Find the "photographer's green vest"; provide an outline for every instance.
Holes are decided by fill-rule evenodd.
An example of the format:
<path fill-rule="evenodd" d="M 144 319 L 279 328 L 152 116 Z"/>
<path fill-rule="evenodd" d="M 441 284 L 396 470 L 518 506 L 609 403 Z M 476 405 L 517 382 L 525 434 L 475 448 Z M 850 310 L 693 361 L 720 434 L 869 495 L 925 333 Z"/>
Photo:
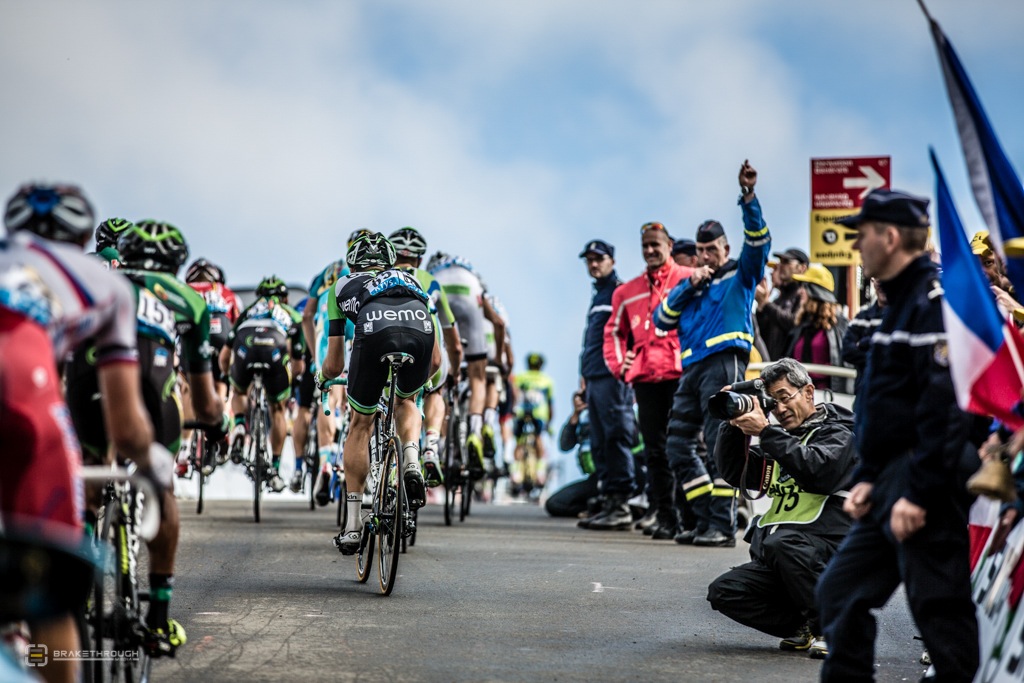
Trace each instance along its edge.
<path fill-rule="evenodd" d="M 809 493 L 800 488 L 791 476 L 783 472 L 778 462 L 766 458 L 766 466 L 771 471 L 766 473 L 765 479 L 770 481 L 765 493 L 772 501 L 771 507 L 758 520 L 757 526 L 761 528 L 778 524 L 809 524 L 815 522 L 820 516 L 830 495 Z M 800 443 L 804 447 L 819 428 L 814 428 L 801 438 Z"/>

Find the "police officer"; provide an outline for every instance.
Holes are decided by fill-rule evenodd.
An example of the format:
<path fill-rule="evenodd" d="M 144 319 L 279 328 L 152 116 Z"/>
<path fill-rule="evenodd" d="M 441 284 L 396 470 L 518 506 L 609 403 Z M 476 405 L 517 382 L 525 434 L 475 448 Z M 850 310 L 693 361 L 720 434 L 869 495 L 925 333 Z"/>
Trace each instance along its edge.
<path fill-rule="evenodd" d="M 821 671 L 822 680 L 873 680 L 875 621 L 870 610 L 882 607 L 902 581 L 912 614 L 930 655 L 939 681 L 971 681 L 979 664 L 978 629 L 970 589 L 966 505 L 959 468 L 974 455 L 967 439 L 968 417 L 958 409 L 950 376 L 941 305 L 942 290 L 938 267 L 925 252 L 929 223 L 926 200 L 900 191 L 877 189 L 868 194 L 859 213 L 837 221 L 859 231 L 854 247 L 860 250 L 865 276 L 877 278 L 889 304 L 873 337 L 855 420 L 855 442 L 861 457 L 844 509 L 857 521 L 818 583 L 818 596 L 829 653 Z"/>
<path fill-rule="evenodd" d="M 590 423 L 590 443 L 598 484 L 605 503 L 597 515 L 580 522 L 581 527 L 596 530 L 628 530 L 632 525 L 632 515 L 627 501 L 633 495 L 635 478 L 632 448 L 636 440 L 636 430 L 632 407 L 634 400 L 632 388 L 618 377 L 613 376 L 604 359 L 604 329 L 612 311 L 612 294 L 622 282 L 615 272 L 614 247 L 603 240 L 591 240 L 578 255 L 585 260 L 588 272 L 594 281 L 594 294 L 591 302 L 580 360 L 580 373 L 586 394 L 585 401 L 593 418 Z"/>
<path fill-rule="evenodd" d="M 821 634 L 815 595 L 817 580 L 851 526 L 851 519 L 843 510 L 844 490 L 856 463 L 851 444 L 854 413 L 833 403 L 814 404 L 814 385 L 804 366 L 788 357 L 765 368 L 761 374 L 767 392 L 775 401 L 774 413 L 779 423 L 771 425 L 759 401 L 754 402 L 753 409 L 721 425 L 715 456 L 720 475 L 733 486 L 765 491 L 769 504 L 767 512 L 752 521 L 749 535 L 751 561 L 722 574 L 709 586 L 708 599 L 714 609 L 743 624 L 783 639 L 781 649 L 807 650 L 812 657 L 821 658 L 828 652 Z M 748 447 L 751 436 L 759 436 L 759 445 Z"/>

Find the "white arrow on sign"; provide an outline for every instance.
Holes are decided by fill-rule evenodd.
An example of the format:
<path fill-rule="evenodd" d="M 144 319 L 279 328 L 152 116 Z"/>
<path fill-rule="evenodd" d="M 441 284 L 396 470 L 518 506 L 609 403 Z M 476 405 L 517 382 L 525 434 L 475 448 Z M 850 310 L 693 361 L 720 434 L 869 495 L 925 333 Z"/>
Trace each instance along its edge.
<path fill-rule="evenodd" d="M 859 197 L 862 201 L 866 195 L 873 190 L 884 186 L 886 183 L 885 179 L 871 166 L 858 166 L 859 170 L 864 174 L 864 177 L 859 177 L 843 178 L 843 185 L 844 189 L 863 189 Z"/>

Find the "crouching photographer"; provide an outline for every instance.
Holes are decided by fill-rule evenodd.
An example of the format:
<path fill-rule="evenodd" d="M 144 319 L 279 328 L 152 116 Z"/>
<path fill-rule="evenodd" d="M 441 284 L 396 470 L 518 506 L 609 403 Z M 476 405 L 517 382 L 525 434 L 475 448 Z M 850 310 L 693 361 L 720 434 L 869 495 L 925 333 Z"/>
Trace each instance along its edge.
<path fill-rule="evenodd" d="M 853 522 L 843 509 L 844 489 L 856 464 L 852 440 L 853 412 L 832 403 L 814 404 L 814 386 L 804 366 L 789 357 L 764 368 L 759 379 L 730 386 L 709 401 L 709 412 L 719 411 L 723 419 L 714 456 L 722 477 L 732 486 L 766 495 L 771 507 L 751 522 L 746 538 L 750 543 L 750 561 L 721 575 L 709 586 L 708 599 L 714 609 L 738 622 L 782 639 L 780 649 L 807 650 L 813 658 L 822 658 L 827 654 L 815 600 L 815 584 Z M 767 413 L 774 413 L 779 424 L 769 423 Z M 752 436 L 760 437 L 760 445 L 750 446 Z"/>

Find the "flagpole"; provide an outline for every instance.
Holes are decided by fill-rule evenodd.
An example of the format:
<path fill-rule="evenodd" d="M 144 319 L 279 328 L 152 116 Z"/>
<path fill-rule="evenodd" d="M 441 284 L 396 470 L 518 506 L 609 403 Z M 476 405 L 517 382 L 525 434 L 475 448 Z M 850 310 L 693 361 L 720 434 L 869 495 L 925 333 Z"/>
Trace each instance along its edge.
<path fill-rule="evenodd" d="M 934 21 L 931 16 L 924 3 L 924 0 L 917 0 L 918 3 L 929 22 L 933 22 Z"/>

